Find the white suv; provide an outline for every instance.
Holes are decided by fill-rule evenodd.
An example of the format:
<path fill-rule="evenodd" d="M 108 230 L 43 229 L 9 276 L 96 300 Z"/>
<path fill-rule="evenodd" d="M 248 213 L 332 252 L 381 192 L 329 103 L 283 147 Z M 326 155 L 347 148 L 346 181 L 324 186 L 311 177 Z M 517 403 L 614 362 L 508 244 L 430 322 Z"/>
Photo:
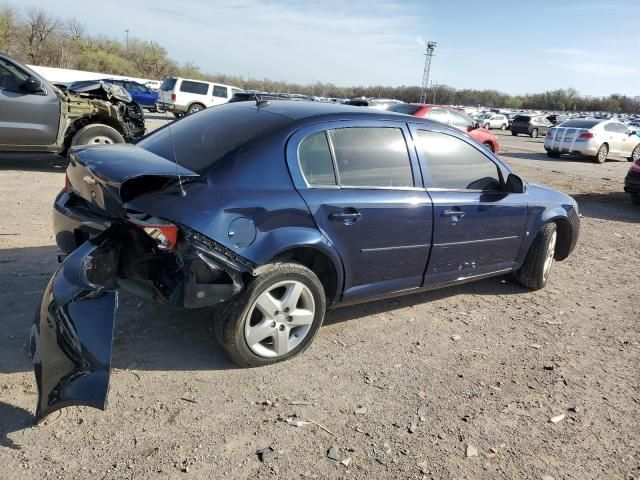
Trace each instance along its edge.
<path fill-rule="evenodd" d="M 191 114 L 199 111 L 211 106 L 222 104 L 228 102 L 235 93 L 243 92 L 242 89 L 233 86 L 197 80 L 188 79 L 179 77 L 167 77 L 163 81 L 160 87 L 158 99 L 158 107 L 162 110 L 171 111 L 177 117 L 187 114 Z"/>
<path fill-rule="evenodd" d="M 504 115 L 490 112 L 480 116 L 476 118 L 476 122 L 477 126 L 482 127 L 488 130 L 493 128 L 497 128 L 503 130 L 507 129 L 508 123 L 508 118 Z"/>

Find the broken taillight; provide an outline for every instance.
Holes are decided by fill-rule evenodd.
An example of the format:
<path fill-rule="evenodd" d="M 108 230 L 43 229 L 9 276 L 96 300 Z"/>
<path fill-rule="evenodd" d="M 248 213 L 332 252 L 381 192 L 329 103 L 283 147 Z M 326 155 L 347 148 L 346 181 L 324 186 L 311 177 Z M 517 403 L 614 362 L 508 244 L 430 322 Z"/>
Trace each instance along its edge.
<path fill-rule="evenodd" d="M 145 214 L 130 214 L 127 219 L 128 222 L 140 228 L 150 237 L 155 240 L 160 250 L 169 251 L 175 247 L 177 241 L 178 227 L 172 223 L 157 217 L 153 217 Z"/>

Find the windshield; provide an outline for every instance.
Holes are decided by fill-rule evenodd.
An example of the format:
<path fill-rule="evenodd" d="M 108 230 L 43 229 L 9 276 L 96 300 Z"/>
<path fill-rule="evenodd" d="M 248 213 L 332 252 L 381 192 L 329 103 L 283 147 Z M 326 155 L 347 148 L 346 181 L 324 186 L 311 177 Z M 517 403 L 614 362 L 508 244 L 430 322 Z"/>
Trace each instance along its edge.
<path fill-rule="evenodd" d="M 176 158 L 179 165 L 199 174 L 203 174 L 225 158 L 234 158 L 239 151 L 253 141 L 272 132 L 292 120 L 245 105 L 236 103 L 213 107 L 170 124 L 142 139 L 137 145 L 142 148 L 173 162 Z"/>
<path fill-rule="evenodd" d="M 602 122 L 599 120 L 592 120 L 576 119 L 574 120 L 569 120 L 564 122 L 557 126 L 560 127 L 579 128 L 589 129 Z"/>
<path fill-rule="evenodd" d="M 175 78 L 165 78 L 162 82 L 160 86 L 160 90 L 165 91 L 170 91 L 174 89 L 177 79 Z"/>

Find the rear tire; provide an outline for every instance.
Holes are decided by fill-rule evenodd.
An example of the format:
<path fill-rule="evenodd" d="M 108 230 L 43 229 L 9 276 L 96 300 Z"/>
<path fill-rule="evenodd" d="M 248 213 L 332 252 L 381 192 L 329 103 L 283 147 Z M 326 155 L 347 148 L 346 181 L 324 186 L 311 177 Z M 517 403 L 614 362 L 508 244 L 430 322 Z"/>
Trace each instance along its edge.
<path fill-rule="evenodd" d="M 205 109 L 205 106 L 199 103 L 195 103 L 191 105 L 190 105 L 188 109 L 187 114 L 190 115 L 198 112 Z"/>
<path fill-rule="evenodd" d="M 483 143 L 483 146 L 490 151 L 490 152 L 495 153 L 493 144 L 492 143 L 487 141 L 488 142 Z"/>
<path fill-rule="evenodd" d="M 562 155 L 561 154 L 560 152 L 552 151 L 547 151 L 547 153 L 548 157 L 553 158 L 558 158 Z"/>
<path fill-rule="evenodd" d="M 115 128 L 102 124 L 89 124 L 77 131 L 72 138 L 71 142 L 71 146 L 96 145 L 104 145 L 126 143 L 123 137 Z"/>
<path fill-rule="evenodd" d="M 512 136 L 518 136 L 518 133 L 517 133 L 513 131 L 511 131 Z"/>
<path fill-rule="evenodd" d="M 601 164 L 605 162 L 607 158 L 609 151 L 608 145 L 605 143 L 600 146 L 596 154 L 593 158 L 596 163 L 600 163 Z"/>
<path fill-rule="evenodd" d="M 507 126 L 506 124 L 502 124 L 500 128 L 500 129 L 504 131 L 505 129 L 506 131 Z"/>
<path fill-rule="evenodd" d="M 491 128 L 489 123 L 488 123 L 484 125 L 484 128 L 488 130 L 492 129 Z"/>
<path fill-rule="evenodd" d="M 253 367 L 270 364 L 289 359 L 305 350 L 311 343 L 324 319 L 326 307 L 326 299 L 323 286 L 314 272 L 302 265 L 295 263 L 274 263 L 261 268 L 262 273 L 250 280 L 245 289 L 229 301 L 215 327 L 216 337 L 230 359 L 240 367 Z M 287 306 L 285 298 L 289 290 L 279 296 L 280 291 L 289 287 L 281 284 L 296 285 L 302 292 L 292 305 Z M 272 302 L 276 312 L 263 313 L 263 309 L 257 305 L 259 300 L 268 303 Z M 306 317 L 310 323 L 304 325 L 297 323 L 297 317 L 292 311 L 307 312 Z M 286 345 L 286 351 L 279 352 L 280 345 Z M 298 334 L 305 335 L 298 341 Z M 285 342 L 277 344 L 276 340 Z M 286 333 L 279 334 L 280 330 Z"/>
<path fill-rule="evenodd" d="M 554 258 L 557 239 L 557 227 L 555 223 L 547 223 L 539 232 L 534 240 L 520 269 L 513 274 L 516 281 L 526 288 L 533 290 L 537 290 L 542 288 L 546 285 Z"/>
<path fill-rule="evenodd" d="M 534 128 L 531 133 L 531 135 L 530 133 L 531 138 L 537 138 L 538 136 L 538 129 Z"/>

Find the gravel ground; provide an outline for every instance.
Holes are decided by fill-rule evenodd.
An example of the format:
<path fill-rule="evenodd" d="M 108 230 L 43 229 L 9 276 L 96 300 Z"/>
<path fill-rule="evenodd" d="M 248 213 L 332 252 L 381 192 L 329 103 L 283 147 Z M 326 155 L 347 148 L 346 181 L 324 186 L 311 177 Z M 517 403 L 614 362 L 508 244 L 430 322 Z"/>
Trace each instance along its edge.
<path fill-rule="evenodd" d="M 527 292 L 505 277 L 331 312 L 313 345 L 302 355 L 286 363 L 255 369 L 236 369 L 225 357 L 213 338 L 211 311 L 187 313 L 142 302 L 122 294 L 115 336 L 110 401 L 107 412 L 82 407 L 65 409 L 33 427 L 36 391 L 27 349 L 32 316 L 48 278 L 56 266 L 56 251 L 50 225 L 51 202 L 63 183 L 63 164 L 53 157 L 0 158 L 0 298 L 2 329 L 0 336 L 0 479 L 86 478 L 99 479 L 231 478 L 508 479 L 640 479 L 640 347 L 638 300 L 640 211 L 621 193 L 628 162 L 611 161 L 601 166 L 578 159 L 549 160 L 544 153 L 541 139 L 501 137 L 503 157 L 524 178 L 568 192 L 578 200 L 583 218 L 579 246 L 570 258 L 554 265 L 549 285 L 539 292 Z M 157 115 L 149 122 L 154 128 L 165 121 Z"/>

